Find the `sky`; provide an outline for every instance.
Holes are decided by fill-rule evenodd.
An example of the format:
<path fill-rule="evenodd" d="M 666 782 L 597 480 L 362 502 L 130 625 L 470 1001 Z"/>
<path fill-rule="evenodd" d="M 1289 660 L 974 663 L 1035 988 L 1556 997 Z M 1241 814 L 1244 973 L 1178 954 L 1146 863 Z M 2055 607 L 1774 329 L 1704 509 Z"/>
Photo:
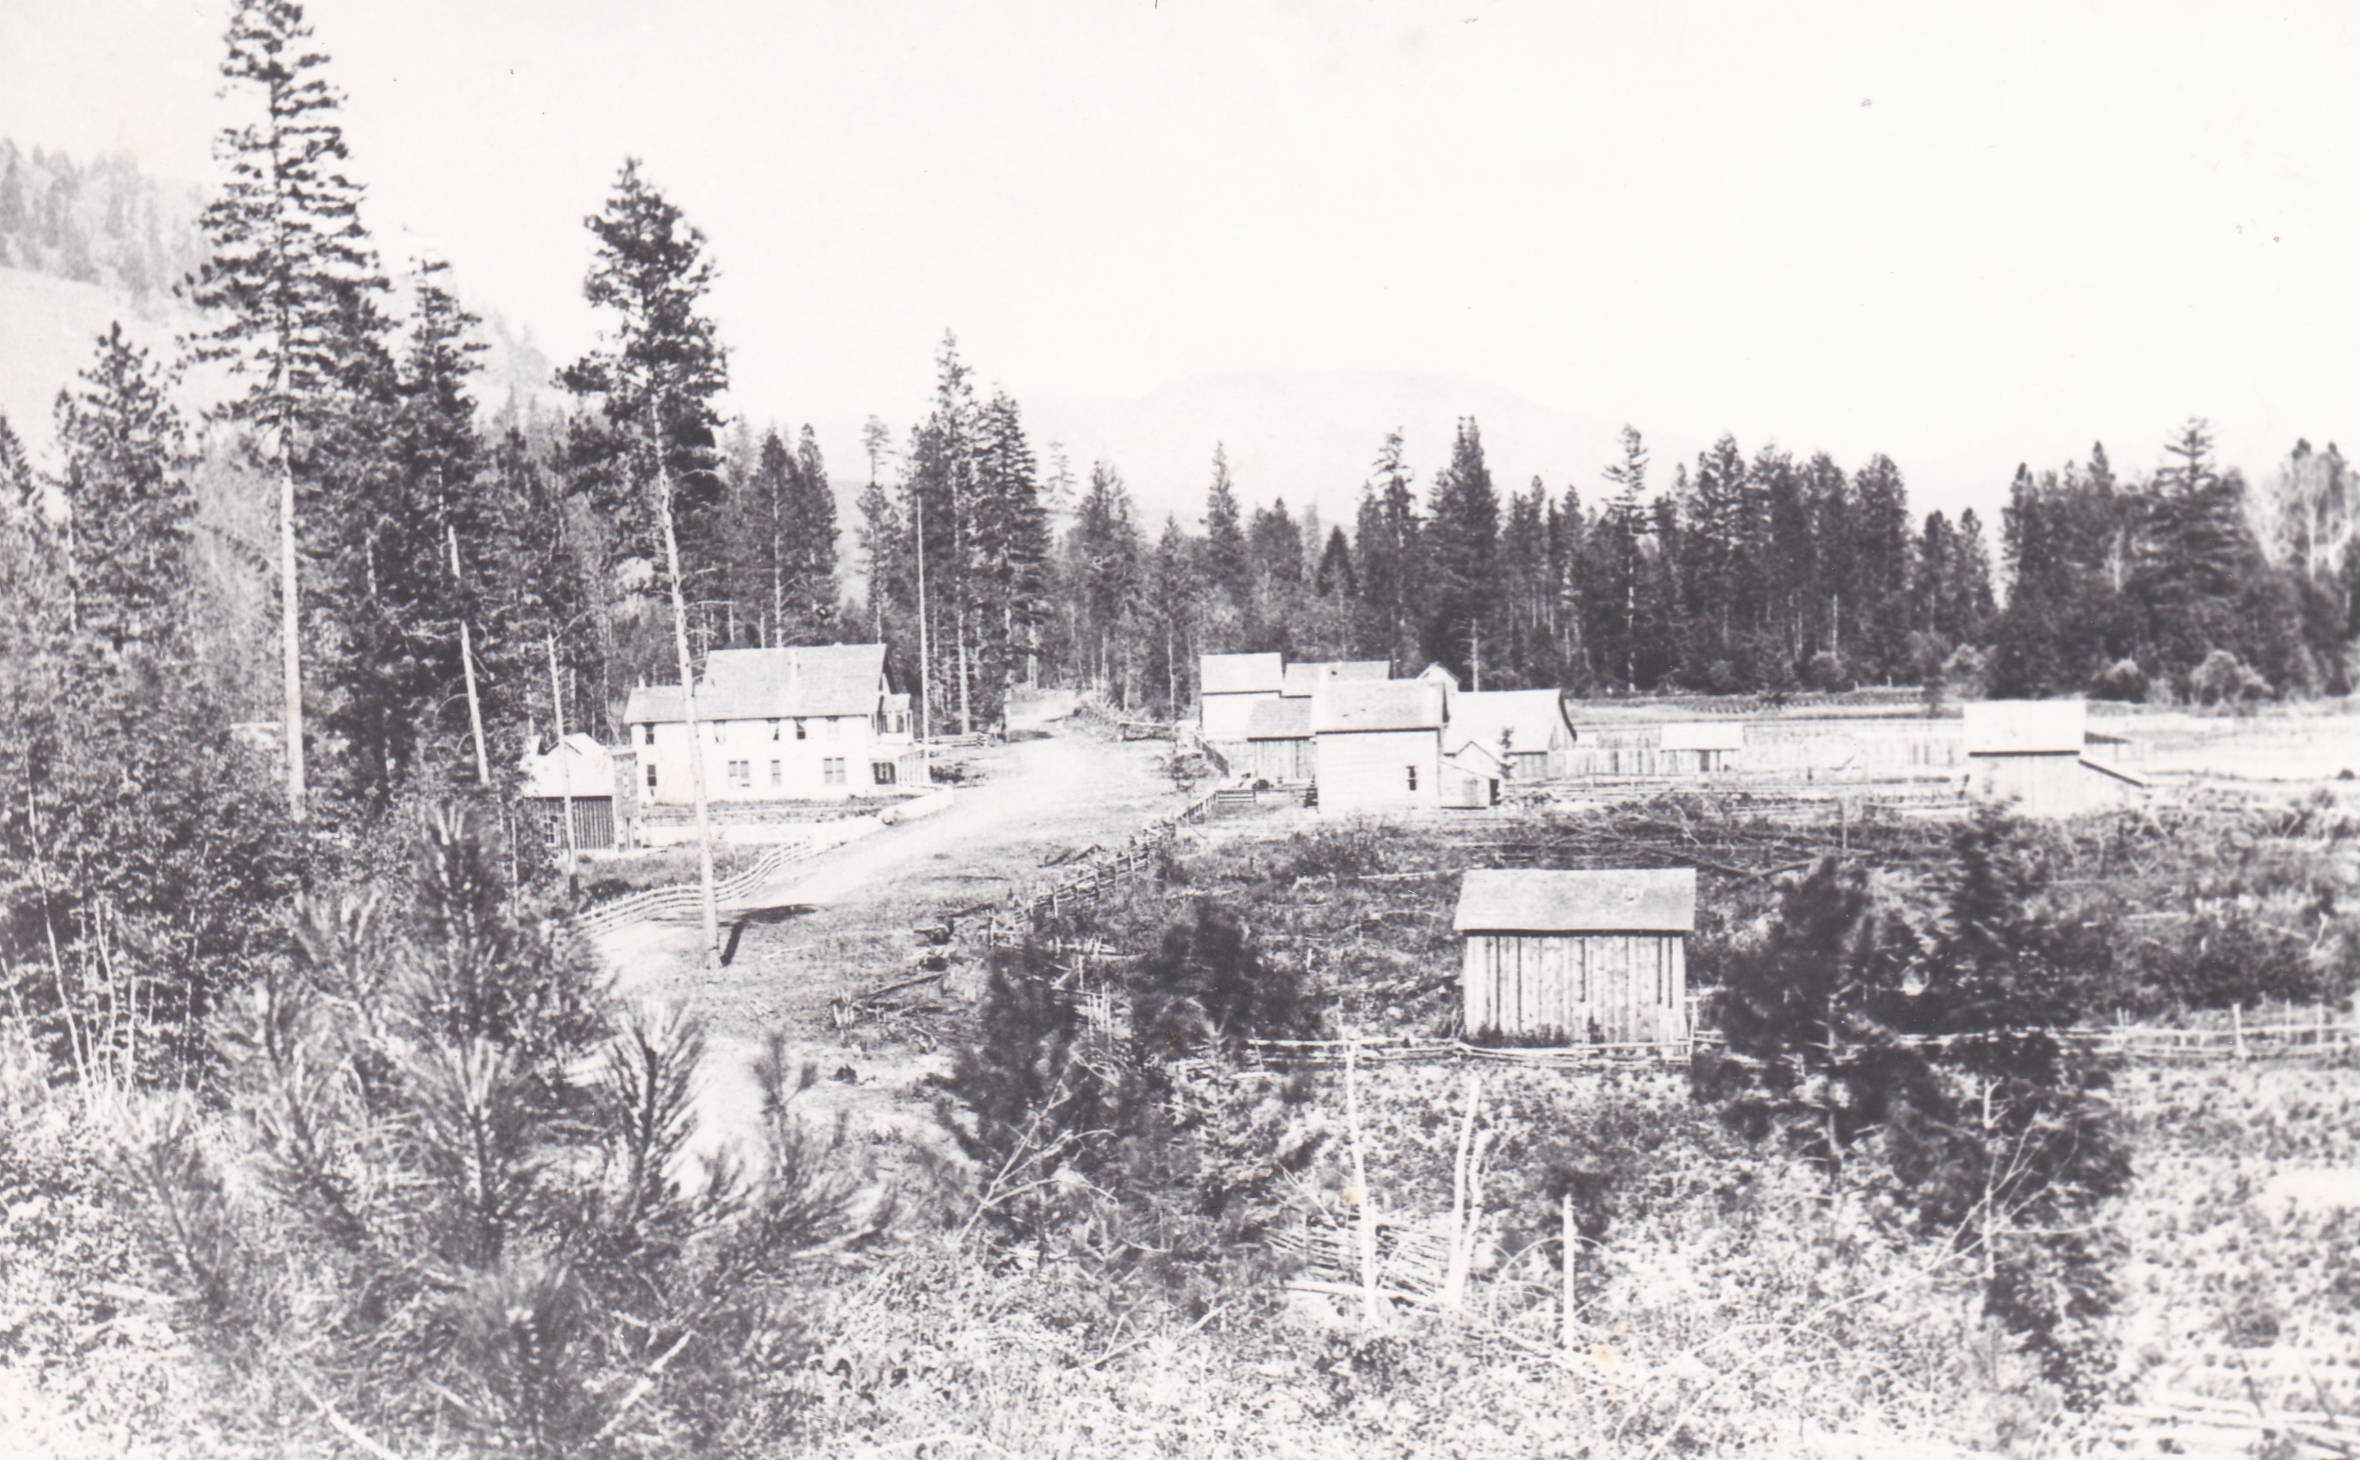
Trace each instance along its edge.
<path fill-rule="evenodd" d="M 592 342 L 598 322 L 579 296 L 591 213 L 630 154 L 706 234 L 722 273 L 711 306 L 732 356 L 733 407 L 756 420 L 916 420 L 946 327 L 983 380 L 1026 398 L 1128 399 L 1225 372 L 1406 372 L 1478 383 L 1551 409 L 1697 443 L 1721 432 L 1856 464 L 1880 450 L 1902 463 L 1919 504 L 1995 508 L 2017 461 L 2056 467 L 2102 438 L 2120 469 L 2151 469 L 2180 421 L 2209 417 L 2227 461 L 2266 474 L 2298 436 L 2360 448 L 2360 13 L 2350 4 L 2209 5 L 1570 4 L 1560 0 L 996 0 L 990 4 L 785 0 L 314 0 L 307 10 L 348 100 L 344 121 L 382 250 L 447 257 L 463 296 L 566 360 Z M 211 136 L 231 114 L 215 92 L 226 0 L 0 0 L 0 135 L 77 154 L 127 148 L 151 174 L 209 181 Z M 1594 488 L 1598 460 L 1528 466 Z M 847 426 L 830 459 L 858 458 Z"/>

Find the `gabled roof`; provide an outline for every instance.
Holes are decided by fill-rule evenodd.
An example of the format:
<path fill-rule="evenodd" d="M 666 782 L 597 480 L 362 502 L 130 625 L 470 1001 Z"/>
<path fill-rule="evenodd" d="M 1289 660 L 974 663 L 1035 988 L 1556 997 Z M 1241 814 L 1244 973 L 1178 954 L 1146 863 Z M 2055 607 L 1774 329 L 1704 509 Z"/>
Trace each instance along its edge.
<path fill-rule="evenodd" d="M 1443 689 L 1437 684 L 1423 680 L 1370 682 L 1344 681 L 1329 684 L 1311 699 L 1313 733 L 1318 734 L 1412 730 L 1440 730 L 1445 722 Z"/>
<path fill-rule="evenodd" d="M 1276 653 L 1254 654 L 1208 654 L 1200 657 L 1200 694 L 1253 693 L 1275 694 L 1280 691 L 1284 676 L 1283 657 Z"/>
<path fill-rule="evenodd" d="M 1288 697 L 1310 697 L 1320 685 L 1340 681 L 1386 681 L 1390 675 L 1390 664 L 1386 661 L 1331 661 L 1294 663 L 1285 666 L 1281 694 Z"/>
<path fill-rule="evenodd" d="M 1715 752 L 1734 752 L 1744 750 L 1744 727 L 1742 723 L 1732 721 L 1671 724 L 1663 725 L 1659 746 L 1663 751 Z"/>
<path fill-rule="evenodd" d="M 1568 743 L 1576 737 L 1564 717 L 1560 693 L 1554 689 L 1512 691 L 1462 692 L 1450 699 L 1450 722 L 1444 736 L 1447 750 L 1478 742 L 1494 753 L 1527 754 L 1547 752 L 1561 728 Z"/>
<path fill-rule="evenodd" d="M 1312 701 L 1306 697 L 1256 701 L 1252 706 L 1245 733 L 1247 741 L 1311 738 L 1312 732 Z"/>
<path fill-rule="evenodd" d="M 1614 933 L 1687 933 L 1694 927 L 1696 876 L 1693 868 L 1653 870 L 1473 870 L 1464 874 L 1453 926 L 1459 932 Z"/>
<path fill-rule="evenodd" d="M 614 769 L 611 751 L 587 733 L 571 733 L 547 752 L 528 755 L 524 762 L 525 782 L 521 793 L 527 797 L 564 798 L 610 798 L 614 793 Z"/>
<path fill-rule="evenodd" d="M 713 651 L 698 689 L 698 718 L 710 721 L 870 715 L 877 711 L 885 680 L 885 646 L 879 643 Z M 627 723 L 674 723 L 684 719 L 678 685 L 636 687 L 630 694 L 624 717 Z"/>
<path fill-rule="evenodd" d="M 1446 755 L 1453 766 L 1470 774 L 1485 777 L 1496 777 L 1506 769 L 1505 758 L 1496 746 L 1479 740 L 1467 740 Z"/>
<path fill-rule="evenodd" d="M 1964 709 L 1964 740 L 1967 754 L 2081 754 L 2085 745 L 2087 706 L 2082 700 L 1994 700 L 1968 703 Z"/>

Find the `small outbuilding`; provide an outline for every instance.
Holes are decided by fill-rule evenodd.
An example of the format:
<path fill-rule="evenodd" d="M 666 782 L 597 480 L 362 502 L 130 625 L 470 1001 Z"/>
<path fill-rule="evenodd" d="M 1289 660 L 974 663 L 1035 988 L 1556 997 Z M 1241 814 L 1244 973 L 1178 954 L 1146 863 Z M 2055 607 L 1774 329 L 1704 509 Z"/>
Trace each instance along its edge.
<path fill-rule="evenodd" d="M 1442 764 L 1442 804 L 1447 808 L 1484 809 L 1498 804 L 1501 785 L 1510 775 L 1507 759 L 1492 747 L 1479 740 L 1469 740 L 1445 757 Z"/>
<path fill-rule="evenodd" d="M 1446 749 L 1454 755 L 1469 743 L 1481 743 L 1500 759 L 1509 778 L 1523 783 L 1561 778 L 1568 773 L 1568 761 L 1577 737 L 1558 690 L 1537 690 L 1462 692 L 1450 698 L 1450 722 L 1445 735 Z"/>
<path fill-rule="evenodd" d="M 1465 1030 L 1467 1039 L 1533 1044 L 1678 1044 L 1692 1037 L 1687 1024 L 1685 940 L 1695 925 L 1696 873 L 1686 870 L 1476 870 L 1465 873 L 1453 926 L 1465 937 Z"/>
<path fill-rule="evenodd" d="M 1326 686 L 1310 700 L 1320 806 L 1324 813 L 1436 808 L 1441 804 L 1441 740 L 1444 723 L 1444 690 L 1433 682 L 1415 681 L 1339 682 Z"/>
<path fill-rule="evenodd" d="M 1252 707 L 1245 736 L 1250 751 L 1248 763 L 1253 777 L 1275 783 L 1307 782 L 1316 778 L 1315 744 L 1312 729 L 1312 699 L 1283 697 L 1261 701 Z"/>
<path fill-rule="evenodd" d="M 1669 775 L 1708 773 L 1731 769 L 1745 748 L 1745 727 L 1739 721 L 1665 724 L 1660 733 L 1661 773 Z"/>
<path fill-rule="evenodd" d="M 2144 794 L 2149 783 L 2137 771 L 2092 754 L 2088 742 L 2086 703 L 2078 700 L 2026 701 L 1971 701 L 1964 709 L 1964 743 L 1968 760 L 1970 793 L 1979 801 L 2010 801 L 2025 815 L 2041 817 L 2080 815 L 2130 805 Z"/>
<path fill-rule="evenodd" d="M 1205 740 L 1219 744 L 1243 744 L 1254 705 L 1279 698 L 1284 678 L 1283 658 L 1277 653 L 1254 654 L 1208 654 L 1200 656 L 1199 676 L 1200 732 Z"/>
<path fill-rule="evenodd" d="M 573 847 L 582 851 L 609 850 L 618 846 L 615 802 L 619 770 L 614 752 L 586 733 L 572 733 L 546 751 L 526 757 L 521 794 L 531 808 L 552 854 L 563 855 L 568 845 L 564 821 L 565 809 L 570 799 L 573 818 Z"/>

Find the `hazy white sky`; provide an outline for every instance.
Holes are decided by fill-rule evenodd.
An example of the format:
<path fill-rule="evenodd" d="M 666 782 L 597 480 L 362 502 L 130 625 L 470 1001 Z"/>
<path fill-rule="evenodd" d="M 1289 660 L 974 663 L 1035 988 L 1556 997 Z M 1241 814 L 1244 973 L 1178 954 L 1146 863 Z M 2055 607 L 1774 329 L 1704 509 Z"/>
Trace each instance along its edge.
<path fill-rule="evenodd" d="M 985 377 L 1027 395 L 1133 396 L 1175 379 L 1235 369 L 1398 369 L 1484 380 L 1551 407 L 1675 436 L 1895 455 L 1921 504 L 1995 500 L 2016 460 L 2051 466 L 2103 437 L 2121 467 L 2146 469 L 2179 419 L 2209 415 L 2231 460 L 2265 472 L 2298 434 L 2360 444 L 2360 6 L 1571 4 L 1486 0 L 1226 4 L 1189 0 L 996 0 L 989 4 L 703 0 L 315 0 L 309 12 L 348 100 L 347 132 L 386 254 L 441 252 L 472 302 L 529 326 L 557 360 L 590 340 L 582 222 L 631 153 L 706 232 L 724 274 L 713 303 L 732 351 L 736 407 L 757 418 L 915 418 L 946 325 Z M 208 180 L 223 0 L 0 0 L 0 135 L 82 153 L 127 146 L 151 172 Z M 1594 484 L 1597 462 L 1564 462 L 1549 477 Z"/>

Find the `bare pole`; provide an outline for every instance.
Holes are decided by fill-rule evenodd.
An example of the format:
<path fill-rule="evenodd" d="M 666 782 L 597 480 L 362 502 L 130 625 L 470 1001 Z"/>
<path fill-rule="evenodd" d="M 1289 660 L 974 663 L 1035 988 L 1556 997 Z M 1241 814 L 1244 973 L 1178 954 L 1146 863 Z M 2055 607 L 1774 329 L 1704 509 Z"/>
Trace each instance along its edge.
<path fill-rule="evenodd" d="M 921 695 L 919 733 L 922 744 L 931 733 L 932 696 L 931 692 L 929 636 L 926 585 L 923 504 L 923 489 L 921 485 L 912 492 L 915 519 L 914 548 L 916 556 L 918 606 L 919 610 L 920 686 Z"/>
<path fill-rule="evenodd" d="M 670 594 L 698 839 L 703 941 L 703 966 L 709 970 L 717 966 L 719 933 L 711 832 L 702 749 L 695 703 L 692 664 L 687 633 L 685 601 L 673 509 L 673 493 L 652 394 L 649 405 L 650 440 L 657 476 L 659 513 L 670 578 Z"/>
<path fill-rule="evenodd" d="M 546 636 L 547 657 L 552 692 L 553 716 L 557 746 L 558 763 L 561 769 L 562 805 L 567 856 L 565 871 L 569 878 L 574 875 L 579 855 L 574 822 L 570 762 L 566 753 L 566 734 L 562 691 L 556 648 L 556 637 L 553 629 Z"/>
<path fill-rule="evenodd" d="M 274 370 L 274 392 L 279 408 L 277 458 L 280 492 L 280 577 L 284 728 L 286 747 L 286 784 L 291 819 L 299 823 L 306 817 L 306 773 L 304 751 L 301 662 L 299 638 L 299 591 L 296 523 L 297 497 L 292 458 L 292 426 L 284 348 L 280 348 Z"/>
<path fill-rule="evenodd" d="M 491 784 L 484 730 L 474 669 L 470 629 L 463 610 L 458 617 L 463 673 L 469 710 L 479 787 L 489 790 Z M 463 585 L 455 526 L 446 520 L 446 537 L 455 587 Z"/>

